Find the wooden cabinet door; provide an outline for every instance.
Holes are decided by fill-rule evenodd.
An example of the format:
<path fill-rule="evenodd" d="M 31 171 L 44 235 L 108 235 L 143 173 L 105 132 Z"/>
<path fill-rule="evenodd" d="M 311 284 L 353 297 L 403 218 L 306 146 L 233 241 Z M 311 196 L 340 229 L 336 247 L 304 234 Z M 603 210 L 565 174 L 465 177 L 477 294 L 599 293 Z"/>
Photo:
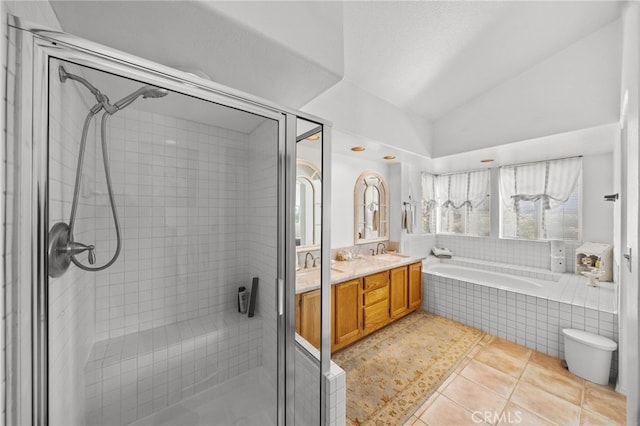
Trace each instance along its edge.
<path fill-rule="evenodd" d="M 409 309 L 413 310 L 422 306 L 422 270 L 421 272 L 422 263 L 420 262 L 409 265 L 409 283 L 408 287 Z"/>
<path fill-rule="evenodd" d="M 335 285 L 334 302 L 334 336 L 333 340 L 337 348 L 359 339 L 362 331 L 362 319 L 361 288 L 362 282 L 360 278 Z"/>
<path fill-rule="evenodd" d="M 315 347 L 319 349 L 320 343 L 320 320 L 321 302 L 320 289 L 300 294 L 299 301 L 299 334 Z"/>
<path fill-rule="evenodd" d="M 407 266 L 402 266 L 404 267 L 395 268 L 390 271 L 390 297 L 389 301 L 390 311 L 390 317 L 395 318 L 401 316 L 407 312 L 408 308 L 408 270 Z"/>
<path fill-rule="evenodd" d="M 371 333 L 389 323 L 389 302 L 388 298 L 374 304 L 363 307 L 363 331 L 365 335 Z"/>

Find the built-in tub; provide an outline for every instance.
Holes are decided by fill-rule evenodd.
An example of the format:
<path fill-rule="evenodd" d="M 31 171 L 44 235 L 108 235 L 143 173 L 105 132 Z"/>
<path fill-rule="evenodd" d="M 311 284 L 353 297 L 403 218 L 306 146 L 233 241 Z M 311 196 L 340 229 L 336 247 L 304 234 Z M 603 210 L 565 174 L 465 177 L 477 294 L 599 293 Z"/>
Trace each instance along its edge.
<path fill-rule="evenodd" d="M 554 286 L 558 286 L 558 282 L 552 282 L 531 278 L 526 278 L 497 272 L 473 269 L 467 267 L 443 263 L 428 265 L 427 273 L 455 279 L 504 290 L 510 290 L 536 296 L 552 291 Z"/>
<path fill-rule="evenodd" d="M 618 321 L 616 305 L 616 283 L 601 283 L 599 288 L 587 287 L 585 277 L 569 274 L 560 274 L 553 277 L 556 281 L 520 276 L 480 269 L 483 265 L 468 267 L 471 263 L 467 259 L 463 266 L 453 263 L 423 262 L 423 309 L 477 328 L 489 333 L 556 357 L 564 358 L 564 344 L 561 333 L 562 328 L 574 328 L 602 335 L 618 341 Z M 615 376 L 617 372 L 617 351 L 611 369 L 611 375 Z M 542 269 L 538 274 L 530 271 L 524 271 L 532 275 L 545 276 Z M 512 266 L 515 273 L 523 273 L 523 269 Z"/>

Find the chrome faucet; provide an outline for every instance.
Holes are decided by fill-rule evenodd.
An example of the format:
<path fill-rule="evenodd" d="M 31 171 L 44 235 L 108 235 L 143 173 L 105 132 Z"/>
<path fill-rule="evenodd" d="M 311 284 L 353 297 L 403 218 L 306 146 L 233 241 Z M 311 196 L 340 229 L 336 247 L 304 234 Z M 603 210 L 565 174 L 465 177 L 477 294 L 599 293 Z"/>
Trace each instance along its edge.
<path fill-rule="evenodd" d="M 376 250 L 376 254 L 384 254 L 386 249 L 386 247 L 384 243 L 381 242 L 377 244 Z M 382 246 L 382 250 L 380 252 L 380 246 Z"/>
<path fill-rule="evenodd" d="M 312 268 L 316 266 L 316 258 L 314 258 L 311 252 L 307 252 L 305 256 L 305 260 L 304 267 L 306 270 L 309 266 L 308 265 L 308 258 L 310 255 L 313 262 Z"/>

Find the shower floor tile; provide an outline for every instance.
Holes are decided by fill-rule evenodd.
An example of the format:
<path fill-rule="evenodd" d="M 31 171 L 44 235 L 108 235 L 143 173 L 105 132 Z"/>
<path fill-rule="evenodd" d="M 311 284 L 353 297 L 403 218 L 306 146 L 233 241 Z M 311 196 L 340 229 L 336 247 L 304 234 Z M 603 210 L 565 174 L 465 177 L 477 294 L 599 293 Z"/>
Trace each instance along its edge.
<path fill-rule="evenodd" d="M 267 379 L 261 368 L 256 368 L 214 387 L 210 388 L 163 409 L 158 412 L 134 422 L 129 426 L 202 426 L 225 425 L 246 425 L 267 426 L 276 424 L 276 389 Z"/>

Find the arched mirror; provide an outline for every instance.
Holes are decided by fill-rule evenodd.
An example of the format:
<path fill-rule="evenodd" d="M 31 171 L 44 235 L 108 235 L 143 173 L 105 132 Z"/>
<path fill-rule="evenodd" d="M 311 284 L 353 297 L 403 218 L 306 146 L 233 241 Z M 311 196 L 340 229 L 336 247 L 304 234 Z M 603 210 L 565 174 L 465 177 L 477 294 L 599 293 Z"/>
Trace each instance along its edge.
<path fill-rule="evenodd" d="M 296 245 L 302 247 L 319 245 L 321 236 L 321 225 L 320 221 L 321 215 L 321 176 L 320 172 L 316 166 L 310 162 L 302 159 L 297 159 L 296 186 L 295 221 L 295 231 Z"/>
<path fill-rule="evenodd" d="M 355 219 L 354 228 L 355 234 L 354 236 L 355 244 L 361 244 L 379 241 L 389 240 L 388 211 L 388 194 L 387 185 L 383 177 L 377 173 L 372 171 L 365 171 L 358 177 L 354 190 L 354 205 Z"/>

